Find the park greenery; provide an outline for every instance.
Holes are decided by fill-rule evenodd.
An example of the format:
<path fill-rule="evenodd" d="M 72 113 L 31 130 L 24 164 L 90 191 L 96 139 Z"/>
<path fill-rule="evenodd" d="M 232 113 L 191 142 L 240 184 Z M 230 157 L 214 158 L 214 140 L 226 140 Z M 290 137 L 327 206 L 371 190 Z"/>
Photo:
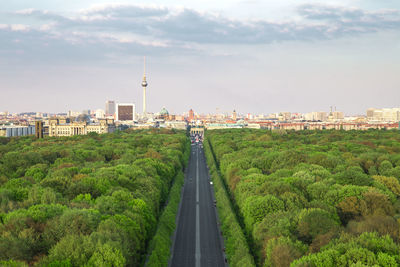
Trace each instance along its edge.
<path fill-rule="evenodd" d="M 173 206 L 168 209 L 170 203 L 179 203 L 180 189 L 183 179 L 182 170 L 187 161 L 189 145 L 185 132 L 165 130 L 118 132 L 111 134 L 50 138 L 37 140 L 32 137 L 8 138 L 0 138 L 0 264 L 11 266 L 35 265 L 40 266 L 140 266 L 144 264 L 149 246 L 152 253 L 150 260 L 154 261 L 154 266 L 162 266 L 156 256 L 164 259 L 169 257 L 169 247 L 166 253 L 165 239 L 174 231 L 175 216 Z M 169 197 L 170 190 L 175 193 Z M 157 226 L 159 220 L 164 222 Z"/>
<path fill-rule="evenodd" d="M 380 130 L 358 131 L 276 131 L 241 129 L 207 131 L 206 135 L 210 148 L 207 154 L 209 165 L 215 157 L 217 167 L 226 186 L 231 202 L 224 202 L 218 210 L 230 209 L 232 205 L 254 257 L 257 266 L 400 266 L 400 132 Z M 241 230 L 234 226 L 235 217 L 231 217 L 231 222 L 222 222 L 227 229 L 223 232 L 237 233 L 237 239 L 241 234 Z M 232 248 L 230 257 L 238 259 L 237 252 Z"/>
<path fill-rule="evenodd" d="M 182 189 L 184 182 L 184 177 L 183 173 L 179 173 L 175 179 L 175 181 L 170 191 L 170 197 L 168 200 L 168 204 L 165 208 L 159 220 L 157 230 L 155 235 L 150 243 L 150 248 L 151 254 L 147 263 L 146 266 L 152 267 L 153 266 L 168 266 L 168 263 L 171 256 L 172 242 L 171 238 L 173 234 L 176 229 L 176 219 L 179 206 L 181 199 L 181 195 Z M 185 151 L 185 161 L 189 156 L 190 150 L 189 149 Z"/>

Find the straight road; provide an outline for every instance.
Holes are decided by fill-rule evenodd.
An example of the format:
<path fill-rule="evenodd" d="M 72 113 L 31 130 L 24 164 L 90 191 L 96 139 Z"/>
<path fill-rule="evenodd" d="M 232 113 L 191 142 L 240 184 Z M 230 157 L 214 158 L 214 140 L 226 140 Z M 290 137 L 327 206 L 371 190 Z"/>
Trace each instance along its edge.
<path fill-rule="evenodd" d="M 222 250 L 221 237 L 218 230 L 213 195 L 211 191 L 210 179 L 206 165 L 203 149 L 200 144 L 193 144 L 192 150 L 186 175 L 181 207 L 177 227 L 174 248 L 172 258 L 170 262 L 170 267 L 211 267 L 226 266 L 224 260 L 224 254 Z"/>

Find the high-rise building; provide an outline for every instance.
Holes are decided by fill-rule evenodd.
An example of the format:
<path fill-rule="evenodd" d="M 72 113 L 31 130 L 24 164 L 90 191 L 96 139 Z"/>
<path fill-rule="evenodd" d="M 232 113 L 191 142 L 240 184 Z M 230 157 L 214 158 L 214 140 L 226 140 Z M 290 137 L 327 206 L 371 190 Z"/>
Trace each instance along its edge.
<path fill-rule="evenodd" d="M 141 83 L 143 90 L 143 116 L 146 117 L 146 88 L 148 85 L 147 81 L 146 80 L 146 62 L 144 57 L 144 72 L 143 76 L 142 85 Z"/>
<path fill-rule="evenodd" d="M 111 100 L 107 101 L 106 100 L 106 105 L 105 112 L 107 116 L 113 116 L 115 113 L 115 101 L 109 101 Z"/>
<path fill-rule="evenodd" d="M 236 110 L 233 110 L 232 117 L 232 118 L 235 122 L 237 119 L 237 114 Z"/>
<path fill-rule="evenodd" d="M 131 103 L 117 103 L 116 106 L 116 120 L 119 121 L 132 121 L 136 120 L 136 117 L 135 112 L 136 114 L 135 104 Z"/>

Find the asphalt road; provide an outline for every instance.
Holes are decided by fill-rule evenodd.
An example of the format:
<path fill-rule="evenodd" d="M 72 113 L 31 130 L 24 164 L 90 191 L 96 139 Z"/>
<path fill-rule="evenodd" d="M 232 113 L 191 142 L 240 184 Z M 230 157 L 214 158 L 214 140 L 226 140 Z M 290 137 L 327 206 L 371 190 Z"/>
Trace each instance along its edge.
<path fill-rule="evenodd" d="M 200 146 L 196 144 L 192 146 L 191 156 L 186 174 L 181 207 L 177 227 L 172 258 L 170 262 L 170 266 L 175 267 L 203 267 L 226 266 L 224 260 L 224 254 L 222 250 L 222 239 L 218 230 L 216 215 L 216 211 L 207 168 L 203 150 Z"/>

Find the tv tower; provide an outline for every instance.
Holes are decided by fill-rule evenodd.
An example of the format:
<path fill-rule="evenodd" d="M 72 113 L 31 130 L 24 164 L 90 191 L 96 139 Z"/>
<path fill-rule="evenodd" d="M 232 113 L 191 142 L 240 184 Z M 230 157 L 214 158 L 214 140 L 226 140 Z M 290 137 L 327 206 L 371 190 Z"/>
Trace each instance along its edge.
<path fill-rule="evenodd" d="M 146 117 L 146 88 L 148 84 L 146 80 L 146 59 L 144 56 L 144 72 L 143 77 L 142 84 L 141 84 L 143 88 L 143 117 Z"/>

